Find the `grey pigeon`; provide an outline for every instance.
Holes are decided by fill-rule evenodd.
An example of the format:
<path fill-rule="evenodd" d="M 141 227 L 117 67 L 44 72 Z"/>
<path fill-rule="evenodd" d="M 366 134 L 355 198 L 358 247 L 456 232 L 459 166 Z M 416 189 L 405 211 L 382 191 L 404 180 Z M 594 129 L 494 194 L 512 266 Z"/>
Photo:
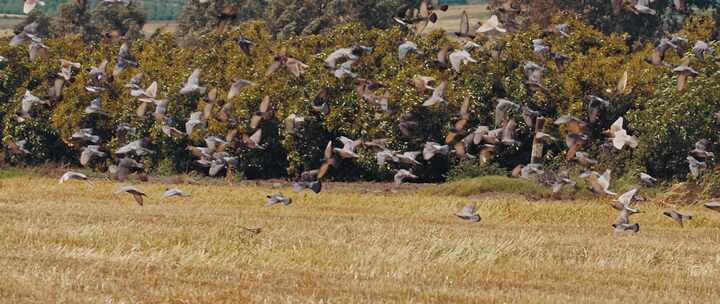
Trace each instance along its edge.
<path fill-rule="evenodd" d="M 166 199 L 172 197 L 189 197 L 190 195 L 185 193 L 181 190 L 177 188 L 169 188 L 171 189 L 166 189 L 162 197 L 162 199 Z"/>
<path fill-rule="evenodd" d="M 679 212 L 675 210 L 667 210 L 663 212 L 663 216 L 664 215 L 670 218 L 676 222 L 682 227 L 684 227 L 684 221 L 693 219 L 693 216 L 688 214 L 684 214 Z"/>
<path fill-rule="evenodd" d="M 138 205 L 143 206 L 144 200 L 143 202 L 143 197 L 147 195 L 136 188 L 131 186 L 125 186 L 120 188 L 114 193 L 116 194 L 127 193 L 133 196 L 133 197 L 138 204 Z"/>
<path fill-rule="evenodd" d="M 284 196 L 282 193 L 273 193 L 275 194 L 268 195 L 267 198 L 267 203 L 263 206 L 266 207 L 270 207 L 277 204 L 283 204 L 284 206 L 288 206 L 292 203 L 292 199 Z"/>
<path fill-rule="evenodd" d="M 199 69 L 195 69 L 184 84 L 180 91 L 181 94 L 185 95 L 189 94 L 194 93 L 204 94 L 206 91 L 206 87 L 201 87 L 200 84 L 201 69 L 197 68 Z"/>
<path fill-rule="evenodd" d="M 465 220 L 467 220 L 473 222 L 479 222 L 481 219 L 480 214 L 479 216 L 476 212 L 476 205 L 473 203 L 469 203 L 471 204 L 466 205 L 463 209 L 455 214 L 458 218 Z"/>

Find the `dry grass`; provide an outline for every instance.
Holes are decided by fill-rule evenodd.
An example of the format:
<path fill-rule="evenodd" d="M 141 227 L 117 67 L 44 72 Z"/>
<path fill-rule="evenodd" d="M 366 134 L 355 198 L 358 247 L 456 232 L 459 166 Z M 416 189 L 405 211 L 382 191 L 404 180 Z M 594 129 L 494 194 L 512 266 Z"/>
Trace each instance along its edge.
<path fill-rule="evenodd" d="M 55 179 L 27 176 L 17 176 L 0 179 L 0 268 L 4 270 L 0 286 L 1 303 L 160 303 L 324 302 L 328 303 L 387 302 L 536 302 L 633 303 L 687 302 L 710 303 L 720 296 L 717 283 L 720 278 L 720 216 L 695 207 L 687 208 L 698 217 L 683 230 L 661 216 L 659 208 L 651 204 L 641 206 L 647 213 L 637 216 L 643 230 L 636 236 L 614 236 L 609 226 L 615 215 L 602 201 L 561 203 L 528 201 L 516 196 L 488 196 L 477 200 L 483 220 L 477 224 L 462 222 L 451 215 L 468 201 L 460 197 L 419 195 L 414 191 L 371 193 L 355 187 L 334 187 L 321 194 L 291 194 L 296 202 L 290 207 L 262 208 L 263 197 L 274 189 L 255 186 L 184 186 L 194 197 L 161 203 L 157 199 L 166 186 L 158 184 L 138 185 L 151 196 L 145 207 L 136 206 L 130 197 L 111 194 L 119 185 L 100 181 L 93 188 L 81 182 L 59 186 Z M 263 227 L 261 234 L 251 237 L 242 227 Z"/>

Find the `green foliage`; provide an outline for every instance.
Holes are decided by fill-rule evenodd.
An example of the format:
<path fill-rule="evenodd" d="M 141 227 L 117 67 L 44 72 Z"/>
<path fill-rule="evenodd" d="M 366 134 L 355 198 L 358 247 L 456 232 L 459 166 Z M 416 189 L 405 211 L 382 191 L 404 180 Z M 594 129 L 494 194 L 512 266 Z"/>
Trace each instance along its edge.
<path fill-rule="evenodd" d="M 189 0 L 183 8 L 177 20 L 179 25 L 178 32 L 180 36 L 190 33 L 206 33 L 212 31 L 216 31 L 221 32 L 244 21 L 260 17 L 266 5 L 266 0 L 227 0 L 209 1 L 201 4 L 199 0 Z"/>
<path fill-rule="evenodd" d="M 101 3 L 95 6 L 91 13 L 90 19 L 91 23 L 102 36 L 123 37 L 130 40 L 134 40 L 138 38 L 143 34 L 142 29 L 146 21 L 146 16 L 140 5 L 134 2 L 128 5 Z"/>
<path fill-rule="evenodd" d="M 111 38 L 116 40 L 122 37 L 128 40 L 133 40 L 137 39 L 143 35 L 142 29 L 146 21 L 146 16 L 141 5 L 134 2 L 127 6 L 119 3 L 100 3 L 94 6 L 84 3 L 71 2 L 60 5 L 58 12 L 54 18 L 52 33 L 56 36 L 61 37 L 78 34 L 87 41 L 93 41 L 103 38 Z"/>
<path fill-rule="evenodd" d="M 683 161 L 691 143 L 703 137 L 718 141 L 712 114 L 720 109 L 717 103 L 718 69 L 710 55 L 706 62 L 690 62 L 702 75 L 690 82 L 687 90 L 678 94 L 674 88 L 676 79 L 667 68 L 650 65 L 644 60 L 652 54 L 653 43 L 642 44 L 632 53 L 623 35 L 607 35 L 587 25 L 579 18 L 568 15 L 552 20 L 570 24 L 570 38 L 547 34 L 537 27 L 501 37 L 495 42 L 478 38 L 484 48 L 469 50 L 478 63 L 462 66 L 462 74 L 435 69 L 435 52 L 446 43 L 461 48 L 460 43 L 449 39 L 441 32 L 409 37 L 425 51 L 424 55 L 410 54 L 403 63 L 397 57 L 397 47 L 410 34 L 398 27 L 368 30 L 362 23 L 345 23 L 319 34 L 275 40 L 266 23 L 253 21 L 221 33 L 212 32 L 196 37 L 197 43 L 182 49 L 171 35 L 162 34 L 150 39 L 139 39 L 131 44 L 130 52 L 140 63 L 140 68 L 129 68 L 113 79 L 108 90 L 98 94 L 111 117 L 106 118 L 81 112 L 97 96 L 86 91 L 87 69 L 107 58 L 113 67 L 120 43 L 109 40 L 87 43 L 77 36 L 45 40 L 50 47 L 50 61 L 28 62 L 26 47 L 0 46 L 0 54 L 9 59 L 0 65 L 0 112 L 3 124 L 2 136 L 7 139 L 28 139 L 28 146 L 35 154 L 18 160 L 34 162 L 55 159 L 77 160 L 80 150 L 64 143 L 77 128 L 91 128 L 103 136 L 103 145 L 112 151 L 131 139 L 149 138 L 156 153 L 143 159 L 148 167 L 164 173 L 207 170 L 193 164 L 194 157 L 184 149 L 188 145 L 203 145 L 202 139 L 208 135 L 223 136 L 231 130 L 249 132 L 249 122 L 264 96 L 269 96 L 274 106 L 275 118 L 262 124 L 264 151 L 241 149 L 228 152 L 239 158 L 239 171 L 247 178 L 296 177 L 303 171 L 319 168 L 325 145 L 341 136 L 363 139 L 387 138 L 390 149 L 398 151 L 420 151 L 426 141 L 443 142 L 465 97 L 470 96 L 471 118 L 467 126 L 487 125 L 494 128 L 494 110 L 497 98 L 506 98 L 536 110 L 549 119 L 544 131 L 562 140 L 568 132 L 551 122 L 562 114 L 572 114 L 587 120 L 583 97 L 592 94 L 608 99 L 611 105 L 589 129 L 590 143 L 584 150 L 600 161 L 595 170 L 613 169 L 613 177 L 630 176 L 646 169 L 652 174 L 668 179 L 683 176 L 687 166 Z M 153 117 L 136 118 L 135 111 L 140 102 L 123 86 L 141 69 L 145 75 L 140 86 L 147 87 L 153 81 L 159 82 L 159 97 L 169 99 L 170 125 L 182 130 L 191 112 L 202 111 L 208 101 L 202 95 L 180 95 L 179 90 L 194 68 L 202 68 L 201 85 L 218 89 L 218 96 L 225 96 L 234 79 L 249 79 L 257 84 L 244 89 L 235 99 L 221 101 L 234 103 L 235 124 L 212 119 L 189 138 L 178 139 L 166 137 Z M 529 161 L 533 131 L 517 113 L 519 145 L 501 146 L 486 167 L 458 161 L 455 156 L 438 156 L 412 169 L 424 181 L 441 181 L 445 179 L 501 173 Z M 352 69 L 362 77 L 375 80 L 384 85 L 374 93 L 381 95 L 387 92 L 394 114 L 375 115 L 375 106 L 359 97 L 352 79 L 336 79 L 324 65 L 323 59 L 337 48 L 354 44 L 372 46 L 374 51 L 361 57 Z M 42 98 L 56 77 L 60 57 L 82 63 L 84 68 L 65 87 L 65 98 L 49 107 L 37 107 L 34 118 L 24 123 L 16 123 L 13 117 L 26 88 Z M 397 165 L 379 167 L 372 153 L 361 150 L 359 160 L 343 161 L 338 169 L 331 169 L 330 176 L 337 180 L 389 180 Z M 420 106 L 430 93 L 420 92 L 406 82 L 417 74 L 449 79 L 446 101 L 429 109 Z M 625 116 L 628 133 L 641 137 L 641 146 L 636 150 L 617 151 L 603 148 L 605 137 L 602 133 L 620 116 Z M 268 78 L 264 75 L 276 51 L 286 47 L 288 55 L 310 65 L 304 76 L 297 78 L 282 70 Z M 523 64 L 530 59 L 547 67 L 544 83 L 546 91 L 530 91 L 524 84 Z M 563 66 L 532 53 L 530 40 L 541 36 L 557 51 L 572 58 Z M 406 138 L 398 130 L 398 116 L 411 112 L 420 122 L 419 138 Z M 546 160 L 556 168 L 569 165 L 564 156 L 567 146 L 561 140 L 546 146 Z M 690 39 L 706 39 L 715 25 L 702 18 L 680 33 Z M 326 116 L 310 111 L 313 98 L 323 88 L 328 89 L 331 112 Z M 289 134 L 280 127 L 282 120 L 291 114 L 305 117 L 307 122 L 296 134 Z M 124 141 L 114 131 L 120 121 L 137 128 L 137 133 Z M 249 55 L 241 51 L 234 39 L 243 36 L 256 44 Z M 613 90 L 625 70 L 629 73 L 629 91 L 622 93 Z M 671 52 L 665 60 L 678 65 L 682 55 Z M 503 49 L 498 61 L 491 56 L 490 49 Z M 220 106 L 214 106 L 212 112 L 217 115 Z M 468 151 L 474 154 L 479 151 L 474 147 Z"/>
<path fill-rule="evenodd" d="M 449 170 L 447 174 L 447 181 L 455 181 L 469 178 L 473 178 L 487 176 L 504 176 L 508 175 L 508 171 L 494 163 L 480 164 L 476 161 L 463 161 Z"/>
<path fill-rule="evenodd" d="M 512 28 L 524 29 L 530 26 L 539 24 L 543 27 L 550 25 L 551 16 L 561 12 L 573 12 L 582 16 L 584 21 L 606 33 L 627 33 L 632 40 L 664 36 L 666 33 L 678 31 L 686 23 L 687 18 L 695 15 L 712 14 L 716 21 L 720 20 L 720 3 L 716 0 L 684 0 L 686 8 L 680 11 L 675 8 L 674 1 L 667 0 L 651 1 L 650 8 L 655 10 L 657 14 L 637 14 L 627 9 L 621 9 L 616 12 L 613 7 L 613 1 L 603 0 L 587 0 L 583 1 L 569 0 L 490 0 L 489 4 L 502 21 Z M 509 3 L 513 9 L 505 9 Z M 713 35 L 717 35 L 716 29 Z"/>

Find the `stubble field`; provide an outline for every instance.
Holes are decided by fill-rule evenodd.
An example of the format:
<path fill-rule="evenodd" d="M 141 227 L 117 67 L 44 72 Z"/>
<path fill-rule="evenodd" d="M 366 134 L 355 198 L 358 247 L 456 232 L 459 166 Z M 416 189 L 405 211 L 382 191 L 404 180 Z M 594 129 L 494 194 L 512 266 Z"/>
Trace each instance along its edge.
<path fill-rule="evenodd" d="M 196 303 L 289 302 L 360 303 L 397 302 L 401 303 L 562 302 L 711 303 L 720 296 L 720 214 L 694 207 L 680 209 L 697 215 L 684 229 L 662 216 L 662 207 L 650 202 L 639 205 L 646 212 L 632 218 L 642 225 L 638 235 L 614 235 L 610 226 L 616 215 L 604 199 L 585 201 L 530 201 L 521 196 L 505 194 L 486 194 L 472 198 L 441 195 L 443 186 L 405 187 L 399 191 L 387 191 L 393 187 L 375 184 L 329 185 L 322 194 L 294 193 L 288 188 L 273 189 L 271 183 L 232 185 L 180 185 L 193 197 L 158 201 L 167 184 L 138 184 L 149 196 L 144 207 L 137 206 L 130 196 L 113 194 L 120 184 L 99 180 L 92 186 L 78 181 L 58 186 L 56 178 L 22 175 L 0 179 L 0 268 L 4 271 L 0 286 L 0 303 Z M 482 222 L 468 223 L 455 218 L 453 214 L 469 201 L 477 202 Z M 290 207 L 263 208 L 265 195 L 278 191 L 288 194 L 295 200 Z M 262 228 L 256 236 L 244 228 Z"/>

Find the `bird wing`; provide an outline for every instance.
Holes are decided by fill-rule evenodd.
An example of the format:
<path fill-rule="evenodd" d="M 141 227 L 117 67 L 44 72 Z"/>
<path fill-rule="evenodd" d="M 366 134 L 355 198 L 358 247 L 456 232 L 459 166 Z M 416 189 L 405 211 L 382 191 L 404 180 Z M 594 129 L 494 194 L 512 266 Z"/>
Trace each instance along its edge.
<path fill-rule="evenodd" d="M 332 156 L 333 150 L 332 141 L 329 141 L 325 149 L 324 154 L 324 159 L 330 159 Z"/>
<path fill-rule="evenodd" d="M 277 60 L 275 60 L 269 67 L 265 75 L 266 77 L 271 75 L 277 71 L 282 65 L 282 62 Z"/>
<path fill-rule="evenodd" d="M 463 9 L 460 22 L 460 26 L 459 33 L 462 35 L 466 35 L 468 34 L 470 29 L 469 26 L 469 18 L 466 11 L 464 10 Z"/>
<path fill-rule="evenodd" d="M 141 206 L 143 206 L 143 195 L 139 193 L 132 193 L 133 196 L 136 202 Z"/>
<path fill-rule="evenodd" d="M 251 137 L 250 135 L 250 140 L 254 142 L 255 144 L 259 144 L 261 140 L 262 136 L 262 129 L 259 129 L 255 131 Z"/>

